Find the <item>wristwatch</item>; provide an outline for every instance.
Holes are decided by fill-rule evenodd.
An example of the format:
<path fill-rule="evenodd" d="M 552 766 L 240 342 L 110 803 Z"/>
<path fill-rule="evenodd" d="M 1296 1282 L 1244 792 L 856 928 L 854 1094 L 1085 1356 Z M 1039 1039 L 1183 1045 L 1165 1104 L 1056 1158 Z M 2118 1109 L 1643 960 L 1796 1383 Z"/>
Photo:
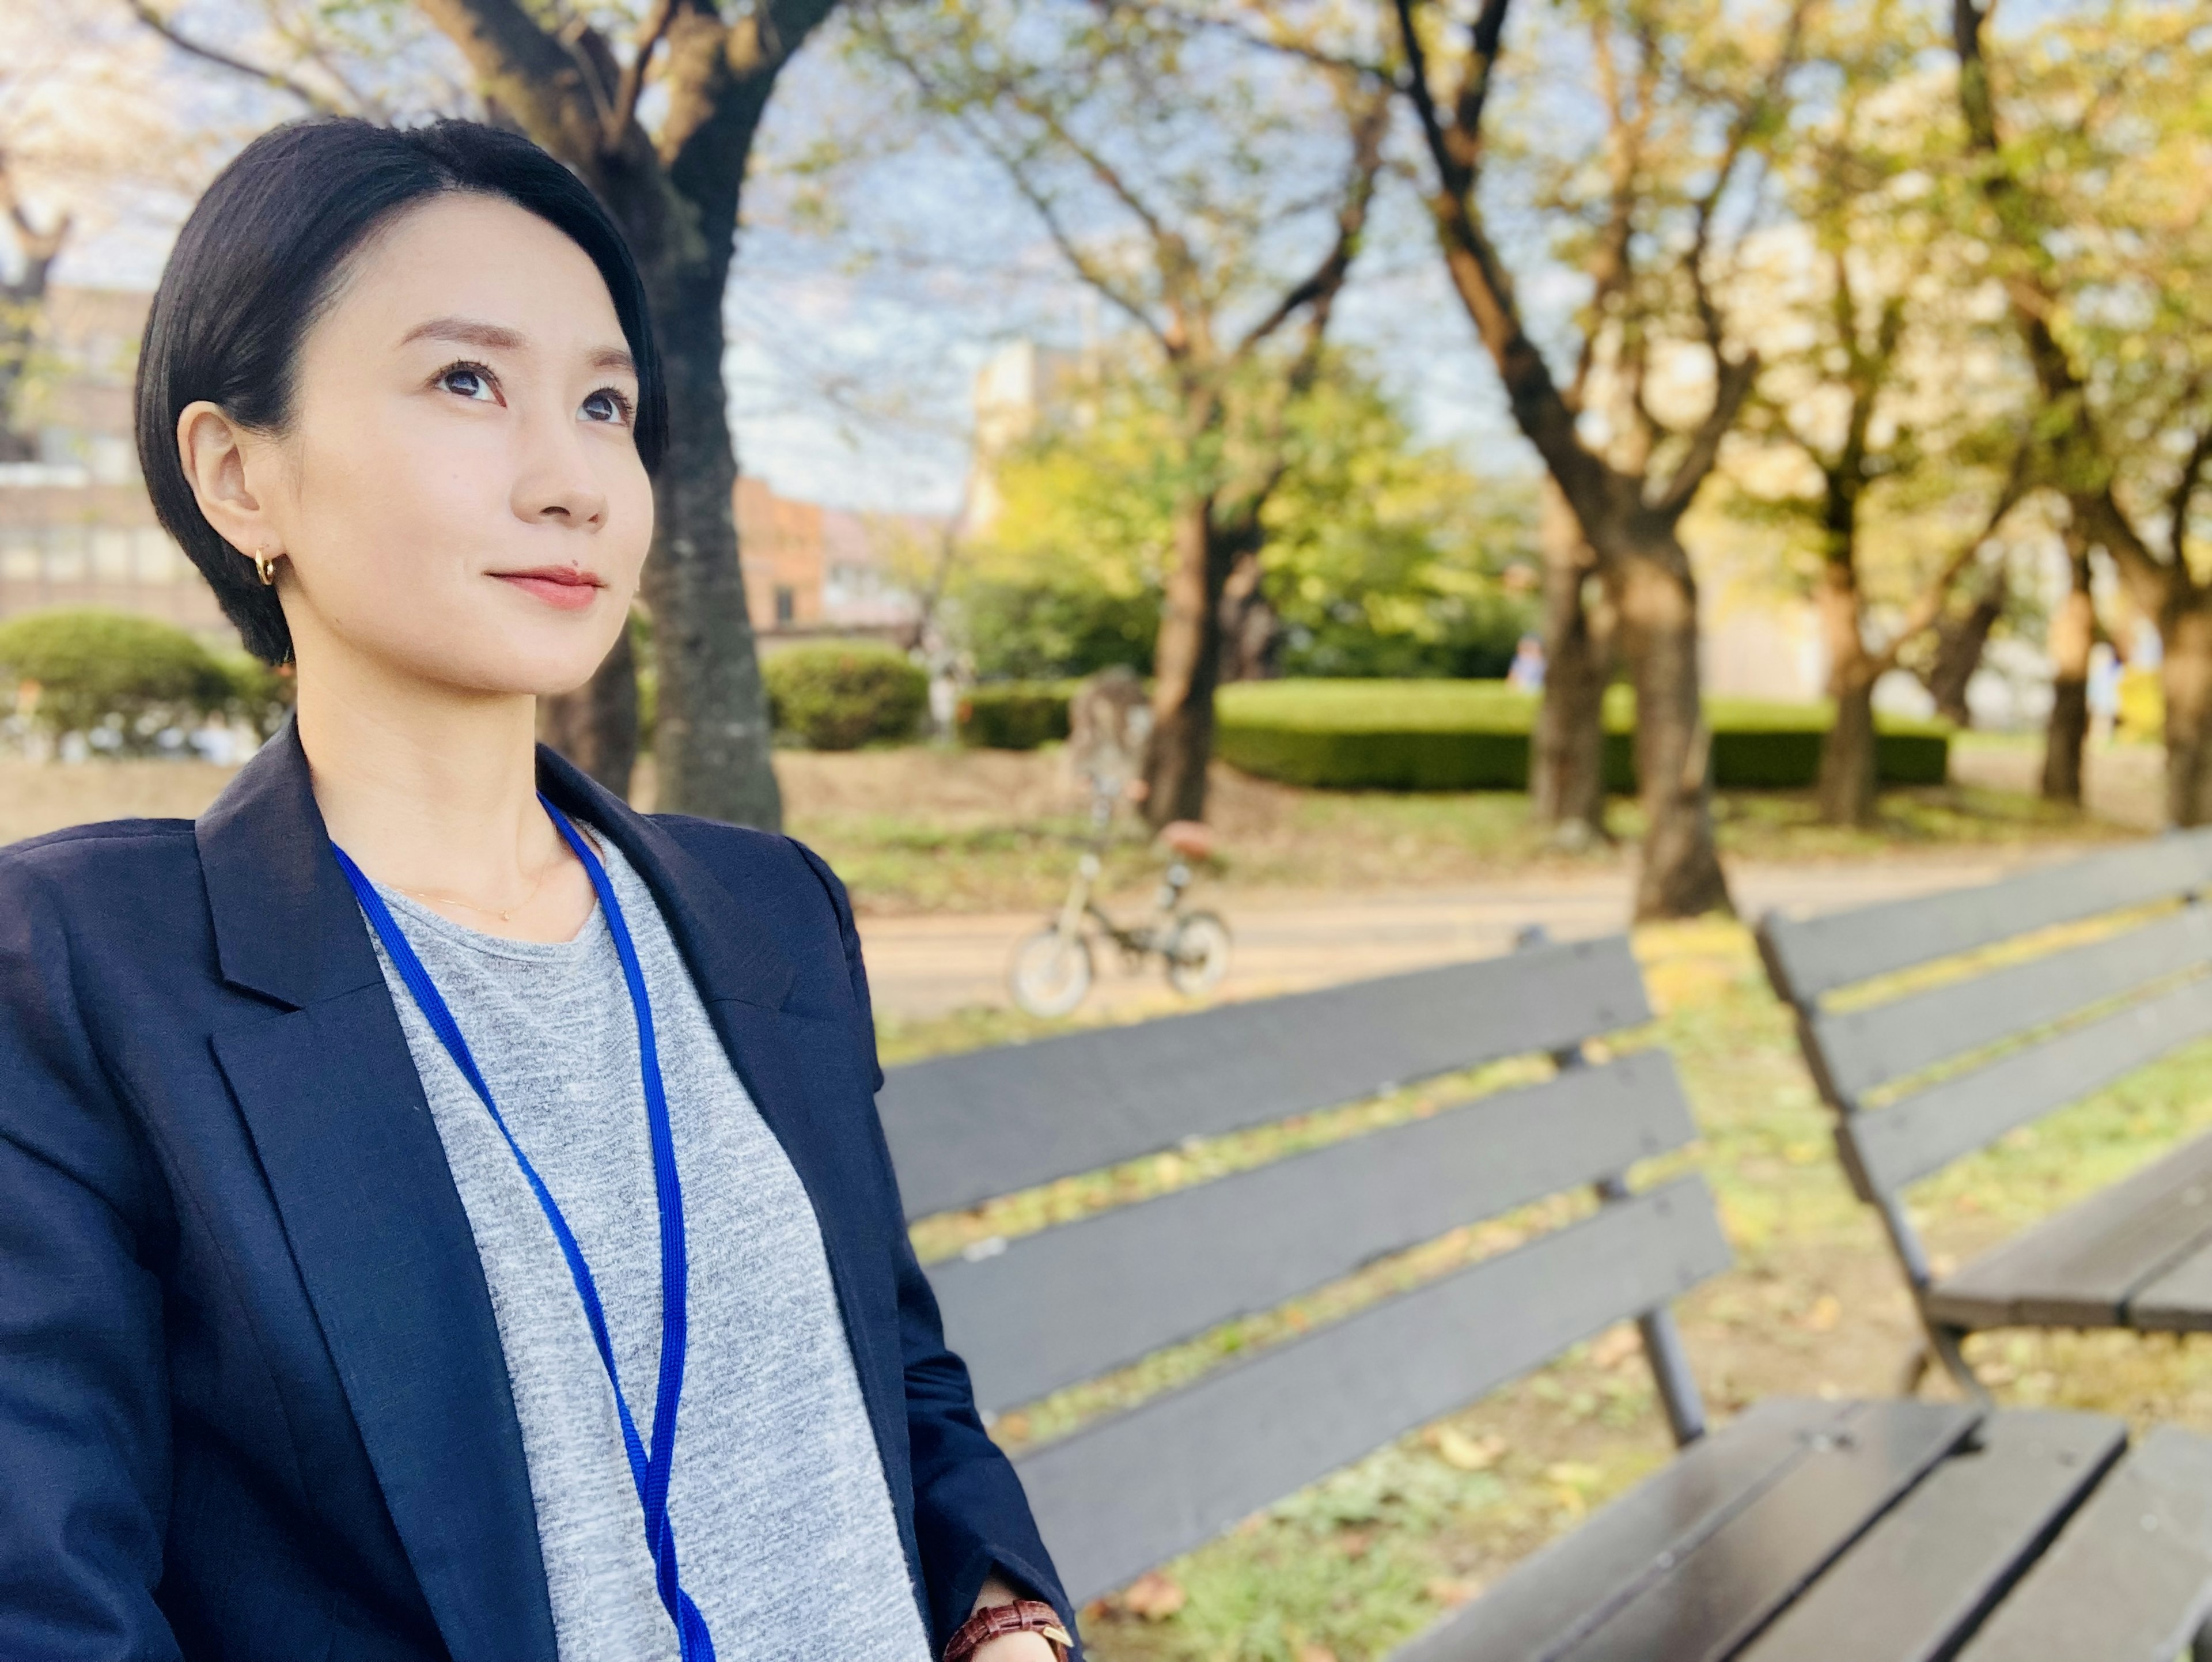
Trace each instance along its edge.
<path fill-rule="evenodd" d="M 1069 1657 L 1073 1639 L 1052 1606 L 1039 1600 L 1022 1600 L 978 1610 L 953 1635 L 944 1652 L 942 1662 L 967 1662 L 975 1651 L 992 1640 L 1019 1633 L 1035 1633 L 1047 1640 L 1061 1662 Z"/>

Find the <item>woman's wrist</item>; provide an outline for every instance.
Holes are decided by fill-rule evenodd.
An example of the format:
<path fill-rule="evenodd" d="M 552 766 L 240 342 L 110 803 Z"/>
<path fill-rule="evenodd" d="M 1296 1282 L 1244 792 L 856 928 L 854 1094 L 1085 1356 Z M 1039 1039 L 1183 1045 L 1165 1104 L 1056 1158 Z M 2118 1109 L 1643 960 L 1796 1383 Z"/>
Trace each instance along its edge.
<path fill-rule="evenodd" d="M 1069 1653 L 1054 1641 L 1065 1637 L 1055 1621 L 1050 1637 L 1042 1631 L 1016 1631 L 989 1637 L 966 1653 L 966 1662 L 1058 1662 Z M 1027 1599 L 994 1574 L 988 1579 L 971 1607 L 970 1620 L 988 1610 L 1018 1604 L 1039 1604 Z"/>

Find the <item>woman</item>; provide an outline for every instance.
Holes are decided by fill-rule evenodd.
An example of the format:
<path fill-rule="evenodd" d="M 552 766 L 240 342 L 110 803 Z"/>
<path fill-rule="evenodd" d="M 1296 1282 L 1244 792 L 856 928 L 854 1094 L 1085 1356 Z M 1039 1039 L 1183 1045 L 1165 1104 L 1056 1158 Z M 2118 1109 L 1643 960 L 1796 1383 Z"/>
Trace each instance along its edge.
<path fill-rule="evenodd" d="M 151 309 L 139 373 L 139 450 L 154 504 L 258 654 L 296 665 L 297 716 L 199 820 L 83 826 L 0 852 L 0 1657 L 586 1662 L 817 1658 L 1035 1662 L 1061 1653 L 1070 1616 L 1012 1469 L 985 1435 L 910 1249 L 872 1095 L 880 1078 L 852 910 L 828 868 L 788 839 L 630 809 L 532 742 L 535 698 L 582 685 L 624 626 L 650 539 L 664 393 L 638 276 L 617 231 L 580 183 L 523 139 L 465 123 L 404 132 L 331 121 L 267 134 L 217 180 L 185 227 Z"/>

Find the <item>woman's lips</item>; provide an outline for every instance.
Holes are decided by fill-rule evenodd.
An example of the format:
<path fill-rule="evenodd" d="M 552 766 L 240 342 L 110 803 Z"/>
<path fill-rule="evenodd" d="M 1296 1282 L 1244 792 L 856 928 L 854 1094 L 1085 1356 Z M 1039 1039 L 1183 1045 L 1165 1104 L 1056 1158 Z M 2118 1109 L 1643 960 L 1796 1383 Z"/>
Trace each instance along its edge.
<path fill-rule="evenodd" d="M 490 574 L 501 581 L 532 595 L 558 610 L 580 610 L 590 606 L 602 584 L 591 574 L 571 569 L 544 568 L 515 572 L 498 572 Z"/>

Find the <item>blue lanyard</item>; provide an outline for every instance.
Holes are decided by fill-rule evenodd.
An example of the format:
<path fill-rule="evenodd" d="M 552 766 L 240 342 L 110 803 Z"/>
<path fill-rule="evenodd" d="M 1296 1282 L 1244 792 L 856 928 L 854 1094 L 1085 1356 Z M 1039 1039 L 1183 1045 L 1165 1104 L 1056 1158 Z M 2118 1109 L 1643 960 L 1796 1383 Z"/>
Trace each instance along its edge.
<path fill-rule="evenodd" d="M 602 864 L 568 819 L 541 794 L 544 812 L 588 873 L 618 955 L 635 1014 L 659 1216 L 663 1329 L 650 1452 L 641 1440 L 623 1390 L 599 1295 L 583 1252 L 558 1206 L 499 1111 L 451 1012 L 379 892 L 343 849 L 334 849 L 339 865 L 399 975 L 447 1053 L 483 1103 L 533 1192 L 564 1256 L 612 1391 L 656 1573 L 657 1591 L 678 1633 L 682 1662 L 714 1662 L 714 1645 L 704 1619 L 678 1581 L 675 1539 L 667 1501 L 685 1355 L 687 1263 L 682 1200 L 647 992 L 626 921 Z"/>

